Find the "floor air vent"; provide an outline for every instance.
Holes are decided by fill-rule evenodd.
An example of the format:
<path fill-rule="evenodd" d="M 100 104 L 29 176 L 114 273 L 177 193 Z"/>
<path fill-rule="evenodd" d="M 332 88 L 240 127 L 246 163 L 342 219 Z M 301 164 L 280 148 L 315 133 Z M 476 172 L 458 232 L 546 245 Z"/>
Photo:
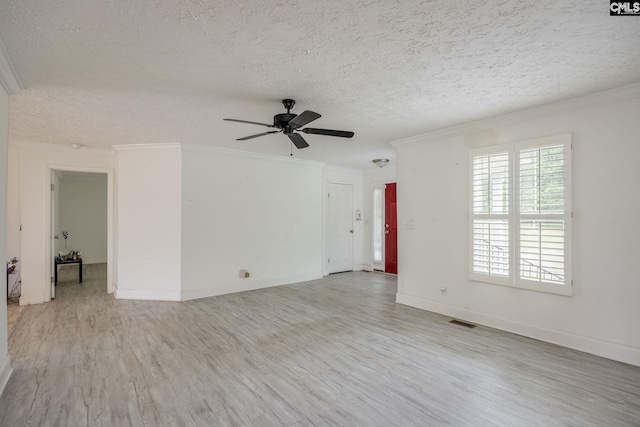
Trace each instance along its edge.
<path fill-rule="evenodd" d="M 475 328 L 477 325 L 469 323 L 460 320 L 452 319 L 454 320 L 450 320 L 449 324 L 450 323 L 457 325 L 462 326 L 469 328 Z"/>

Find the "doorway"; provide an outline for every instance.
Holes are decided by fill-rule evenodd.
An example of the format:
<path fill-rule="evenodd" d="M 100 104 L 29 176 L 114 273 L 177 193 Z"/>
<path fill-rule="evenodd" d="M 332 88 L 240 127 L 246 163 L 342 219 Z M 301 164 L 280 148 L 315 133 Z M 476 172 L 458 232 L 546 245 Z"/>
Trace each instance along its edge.
<path fill-rule="evenodd" d="M 328 274 L 349 271 L 353 271 L 353 239 L 354 235 L 353 214 L 353 188 L 351 184 L 333 183 L 328 183 L 327 223 L 328 237 L 327 248 L 328 262 Z"/>
<path fill-rule="evenodd" d="M 372 267 L 374 271 L 381 271 L 393 274 L 397 274 L 398 265 L 397 244 L 397 212 L 396 183 L 381 183 L 372 185 Z"/>
<path fill-rule="evenodd" d="M 385 185 L 385 240 L 385 272 L 395 274 L 397 274 L 398 263 L 397 254 L 397 214 L 396 191 L 396 183 L 390 183 Z"/>
<path fill-rule="evenodd" d="M 77 292 L 87 287 L 87 285 L 104 287 L 104 293 L 108 292 L 107 279 L 109 252 L 109 175 L 105 173 L 87 172 L 63 170 L 51 170 L 51 205 L 51 298 L 61 297 L 66 292 Z"/>

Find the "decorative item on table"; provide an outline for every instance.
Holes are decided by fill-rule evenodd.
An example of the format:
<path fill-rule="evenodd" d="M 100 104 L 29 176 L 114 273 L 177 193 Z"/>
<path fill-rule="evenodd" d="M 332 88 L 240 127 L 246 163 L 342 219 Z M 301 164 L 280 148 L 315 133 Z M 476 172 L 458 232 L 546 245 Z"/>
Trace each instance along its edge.
<path fill-rule="evenodd" d="M 64 239 L 65 243 L 65 249 L 67 250 L 67 254 L 62 256 L 64 260 L 76 260 L 77 258 L 77 252 L 73 250 L 73 247 L 69 248 L 67 240 L 69 236 L 69 232 L 67 231 L 62 231 L 61 233 Z"/>
<path fill-rule="evenodd" d="M 7 261 L 7 299 L 13 299 L 21 296 L 21 280 L 20 271 L 16 268 L 19 261 L 16 256 Z M 10 279 L 10 275 L 12 275 Z"/>
<path fill-rule="evenodd" d="M 81 260 L 82 258 L 82 252 L 80 251 L 73 251 L 73 250 L 64 256 L 64 260 L 68 261 L 73 260 Z"/>
<path fill-rule="evenodd" d="M 69 232 L 67 231 L 63 231 L 60 233 L 62 233 L 65 243 L 65 248 L 69 254 L 70 251 L 67 245 L 67 238 L 68 240 Z"/>
<path fill-rule="evenodd" d="M 17 264 L 19 260 L 15 257 L 14 257 L 8 261 L 7 262 L 7 274 L 11 274 L 15 271 Z"/>

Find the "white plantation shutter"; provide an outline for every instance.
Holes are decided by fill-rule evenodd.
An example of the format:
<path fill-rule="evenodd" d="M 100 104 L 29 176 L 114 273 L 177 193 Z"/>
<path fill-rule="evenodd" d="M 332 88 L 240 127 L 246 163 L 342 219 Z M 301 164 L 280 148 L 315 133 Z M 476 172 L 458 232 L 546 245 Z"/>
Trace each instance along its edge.
<path fill-rule="evenodd" d="M 566 235 L 565 230 L 565 214 L 568 202 L 568 164 L 566 160 L 569 154 L 564 143 L 545 146 L 524 147 L 519 150 L 518 171 L 519 219 L 519 243 L 518 264 L 519 278 L 523 280 L 565 284 Z"/>
<path fill-rule="evenodd" d="M 472 265 L 473 272 L 481 275 L 509 277 L 510 273 L 510 198 L 509 191 L 510 171 L 509 152 L 504 151 L 474 156 L 473 160 L 472 178 L 473 212 Z"/>
<path fill-rule="evenodd" d="M 509 259 L 509 225 L 508 220 L 484 220 L 478 219 L 474 221 L 474 255 L 473 264 L 474 272 L 491 275 L 505 276 L 508 277 L 510 268 Z"/>
<path fill-rule="evenodd" d="M 571 220 L 570 193 L 571 135 L 560 135 L 540 139 L 474 150 L 471 157 L 470 214 L 470 278 L 475 280 L 567 295 L 571 294 L 569 273 L 570 269 L 570 259 L 569 255 Z"/>
<path fill-rule="evenodd" d="M 520 220 L 520 254 L 519 273 L 521 279 L 554 282 L 564 284 L 564 253 L 565 249 L 564 240 L 564 221 L 538 220 Z"/>

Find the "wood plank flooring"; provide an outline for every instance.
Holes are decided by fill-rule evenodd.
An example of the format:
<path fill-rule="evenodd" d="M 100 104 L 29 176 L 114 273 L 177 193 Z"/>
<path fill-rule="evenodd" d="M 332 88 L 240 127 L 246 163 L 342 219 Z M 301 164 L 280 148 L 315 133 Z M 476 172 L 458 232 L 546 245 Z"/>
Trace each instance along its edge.
<path fill-rule="evenodd" d="M 15 298 L 7 301 L 7 330 L 9 337 L 12 333 L 15 325 L 20 316 L 21 313 L 25 306 L 19 306 L 19 298 Z"/>
<path fill-rule="evenodd" d="M 483 327 L 470 329 L 448 323 L 448 318 L 394 303 L 396 277 L 375 273 L 355 272 L 329 276 L 321 280 L 180 303 L 117 300 L 106 294 L 104 279 L 89 276 L 82 286 L 72 281 L 59 284 L 55 302 L 26 307 L 9 341 L 14 372 L 0 401 L 0 426 L 88 426 L 417 426 L 640 426 L 640 368 Z"/>

